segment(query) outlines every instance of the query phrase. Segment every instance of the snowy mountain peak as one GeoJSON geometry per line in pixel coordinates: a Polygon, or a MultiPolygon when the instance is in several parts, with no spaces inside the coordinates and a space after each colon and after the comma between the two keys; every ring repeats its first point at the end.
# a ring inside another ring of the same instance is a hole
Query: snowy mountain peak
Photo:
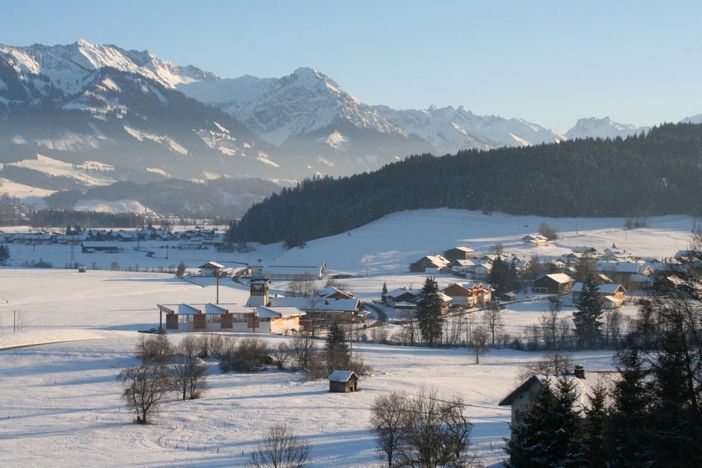
{"type": "Polygon", "coordinates": [[[630,124],[624,124],[613,121],[608,115],[602,118],[592,117],[579,119],[574,127],[571,128],[566,134],[567,139],[590,138],[615,138],[619,137],[624,138],[631,135],[637,134],[643,131],[647,131],[649,127],[643,127],[630,124]]]}
{"type": "Polygon", "coordinates": [[[258,78],[247,76],[234,79],[222,80],[213,85],[206,83],[180,84],[179,89],[189,96],[220,107],[235,117],[265,140],[276,145],[281,145],[292,137],[309,133],[345,122],[357,128],[405,136],[404,131],[386,119],[375,110],[347,93],[333,80],[319,71],[309,67],[300,67],[289,75],[279,78],[258,78]],[[216,87],[218,92],[212,91],[216,87]]]}
{"type": "Polygon", "coordinates": [[[70,44],[50,46],[37,44],[27,47],[17,47],[0,45],[0,63],[5,62],[16,72],[30,94],[39,93],[43,97],[59,94],[66,96],[80,91],[91,73],[101,68],[109,67],[122,71],[141,75],[171,89],[179,84],[205,80],[217,80],[216,76],[192,66],[181,67],[160,59],[149,51],[128,51],[112,45],[100,45],[82,39],[70,44]]]}

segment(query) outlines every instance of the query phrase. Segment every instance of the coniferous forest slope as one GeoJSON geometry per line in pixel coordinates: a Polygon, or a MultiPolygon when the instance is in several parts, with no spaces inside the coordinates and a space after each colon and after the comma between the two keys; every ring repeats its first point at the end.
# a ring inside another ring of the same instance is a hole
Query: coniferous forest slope
{"type": "Polygon", "coordinates": [[[372,172],[337,179],[325,178],[304,181],[295,188],[286,188],[250,208],[239,222],[233,224],[228,234],[230,240],[269,243],[284,240],[289,247],[299,245],[309,240],[345,232],[396,211],[442,207],[501,212],[521,215],[605,217],[612,216],[641,216],[685,213],[699,216],[702,204],[702,125],[684,124],[666,124],[651,130],[648,134],[613,140],[589,139],[518,148],[503,148],[486,151],[471,150],[441,157],[426,155],[414,156],[372,172]]]}

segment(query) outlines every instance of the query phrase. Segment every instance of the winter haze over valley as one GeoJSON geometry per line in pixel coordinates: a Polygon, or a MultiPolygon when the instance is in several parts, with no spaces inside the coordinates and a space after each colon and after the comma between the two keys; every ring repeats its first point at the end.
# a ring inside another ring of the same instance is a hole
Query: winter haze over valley
{"type": "Polygon", "coordinates": [[[513,467],[702,466],[702,153],[701,48],[696,47],[702,6],[697,2],[586,2],[341,1],[207,2],[68,0],[64,2],[5,0],[0,43],[0,465],[10,467],[138,466],[149,467],[513,467]]]}

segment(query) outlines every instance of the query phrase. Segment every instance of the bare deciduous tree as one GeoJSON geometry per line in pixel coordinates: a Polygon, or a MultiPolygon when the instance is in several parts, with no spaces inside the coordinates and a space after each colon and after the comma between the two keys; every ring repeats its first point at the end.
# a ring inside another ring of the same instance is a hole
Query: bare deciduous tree
{"type": "Polygon", "coordinates": [[[482,321],[489,331],[491,336],[491,344],[494,346],[496,342],[496,337],[503,328],[502,315],[497,305],[491,305],[483,312],[482,317],[482,321]]]}
{"type": "Polygon", "coordinates": [[[470,433],[472,426],[463,413],[463,402],[458,398],[451,401],[442,401],[437,398],[436,393],[423,391],[414,397],[405,401],[405,415],[398,459],[401,466],[433,467],[440,466],[462,466],[464,453],[468,446],[470,433]]]}
{"type": "Polygon", "coordinates": [[[189,399],[196,399],[201,397],[206,387],[205,375],[207,368],[206,364],[198,357],[199,347],[198,340],[191,336],[185,336],[178,346],[173,360],[172,373],[174,387],[178,389],[182,396],[182,400],[189,399]]]}
{"type": "Polygon", "coordinates": [[[301,331],[290,341],[290,345],[291,354],[293,355],[297,362],[298,367],[305,369],[309,369],[312,356],[316,351],[316,341],[310,333],[305,331],[301,331]]]}
{"type": "Polygon", "coordinates": [[[167,364],[171,350],[170,344],[164,334],[147,340],[143,339],[137,346],[136,353],[141,362],[139,366],[123,369],[118,376],[125,386],[122,397],[129,408],[134,410],[136,414],[136,423],[141,424],[147,424],[151,415],[157,408],[160,401],[173,387],[167,364]]]}
{"type": "Polygon", "coordinates": [[[487,329],[483,326],[479,326],[474,328],[473,327],[471,343],[472,348],[475,358],[475,363],[479,364],[480,355],[484,354],[487,349],[488,339],[489,333],[487,329]]]}
{"type": "Polygon", "coordinates": [[[389,394],[379,396],[373,404],[371,422],[374,431],[378,439],[378,444],[379,448],[385,455],[387,459],[388,467],[392,467],[395,462],[394,457],[396,453],[400,448],[406,415],[405,403],[408,397],[405,393],[394,392],[389,394]]]}
{"type": "Polygon", "coordinates": [[[318,289],[315,280],[311,275],[306,274],[289,282],[287,290],[288,290],[288,296],[303,297],[313,297],[318,295],[318,289]]]}
{"type": "Polygon", "coordinates": [[[250,461],[253,466],[261,468],[301,468],[307,466],[309,461],[310,447],[306,441],[293,433],[286,425],[274,425],[268,429],[262,441],[254,452],[252,452],[250,461]]]}

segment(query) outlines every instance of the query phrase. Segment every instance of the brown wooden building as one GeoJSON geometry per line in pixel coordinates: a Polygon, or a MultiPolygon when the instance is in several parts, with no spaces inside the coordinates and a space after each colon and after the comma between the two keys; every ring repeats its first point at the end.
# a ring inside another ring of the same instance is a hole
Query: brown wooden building
{"type": "Polygon", "coordinates": [[[347,370],[334,370],[329,376],[329,391],[332,392],[346,393],[358,391],[358,376],[353,371],[347,370]]]}

